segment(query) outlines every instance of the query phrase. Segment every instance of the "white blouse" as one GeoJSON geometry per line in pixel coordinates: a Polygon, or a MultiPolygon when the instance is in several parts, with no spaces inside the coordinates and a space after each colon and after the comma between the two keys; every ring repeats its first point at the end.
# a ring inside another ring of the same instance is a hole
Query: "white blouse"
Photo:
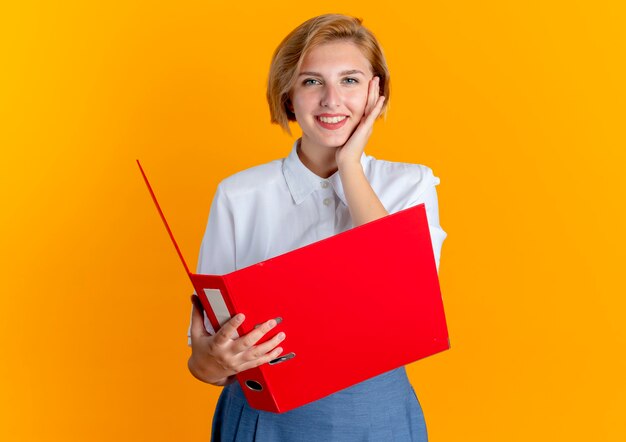
{"type": "MultiPolygon", "coordinates": [[[[288,157],[250,168],[237,173],[220,182],[213,200],[205,233],[201,245],[196,274],[225,274],[240,269],[345,231],[353,227],[341,180],[338,172],[325,179],[316,175],[302,163],[297,153],[297,140],[288,157]]],[[[423,165],[379,160],[362,153],[361,163],[366,176],[374,191],[387,211],[393,213],[421,203],[425,203],[435,259],[438,269],[442,244],[447,235],[439,225],[438,202],[435,186],[440,182],[431,169],[423,165]]],[[[205,315],[205,325],[210,334],[215,332],[205,315]]]]}

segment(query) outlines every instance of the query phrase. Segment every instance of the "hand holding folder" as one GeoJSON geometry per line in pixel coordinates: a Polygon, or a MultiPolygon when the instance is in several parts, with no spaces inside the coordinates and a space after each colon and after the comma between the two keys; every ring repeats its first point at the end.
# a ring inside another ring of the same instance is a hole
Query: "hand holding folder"
{"type": "MultiPolygon", "coordinates": [[[[165,226],[212,325],[216,331],[235,314],[244,312],[247,318],[238,328],[238,335],[243,336],[270,318],[283,318],[275,332],[284,331],[287,335],[281,356],[265,364],[240,372],[236,376],[251,407],[262,410],[282,413],[329,395],[370,378],[450,348],[436,266],[424,204],[420,204],[286,253],[224,275],[203,275],[190,272],[139,162],[140,169],[165,226]]],[[[259,343],[265,342],[272,337],[266,335],[259,343]]]]}
{"type": "Polygon", "coordinates": [[[240,314],[232,318],[219,329],[213,336],[208,333],[204,324],[204,307],[196,294],[191,297],[194,308],[191,327],[192,343],[193,350],[192,355],[197,357],[190,360],[190,369],[198,379],[217,385],[226,385],[227,378],[247,369],[255,367],[278,358],[283,349],[278,346],[284,338],[284,332],[275,333],[269,341],[259,344],[260,340],[278,324],[280,318],[267,321],[254,329],[247,335],[239,337],[236,341],[232,339],[238,327],[242,321],[239,317],[244,315],[240,314]],[[222,373],[226,371],[223,378],[210,378],[206,368],[211,368],[215,371],[222,373]]]}

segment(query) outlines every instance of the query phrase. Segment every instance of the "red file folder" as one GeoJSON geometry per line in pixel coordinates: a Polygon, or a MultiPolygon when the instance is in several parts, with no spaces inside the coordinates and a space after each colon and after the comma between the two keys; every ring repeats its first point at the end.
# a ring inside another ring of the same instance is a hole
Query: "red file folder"
{"type": "Polygon", "coordinates": [[[250,332],[255,325],[280,316],[283,320],[262,343],[283,329],[287,337],[281,344],[284,354],[270,363],[239,373],[237,377],[251,407],[261,410],[281,413],[316,400],[370,378],[449,348],[449,341],[442,300],[424,204],[417,205],[306,246],[224,275],[203,275],[190,273],[141,166],[138,162],[149,190],[183,264],[215,330],[233,315],[243,311],[247,319],[238,330],[240,336],[250,332]]]}

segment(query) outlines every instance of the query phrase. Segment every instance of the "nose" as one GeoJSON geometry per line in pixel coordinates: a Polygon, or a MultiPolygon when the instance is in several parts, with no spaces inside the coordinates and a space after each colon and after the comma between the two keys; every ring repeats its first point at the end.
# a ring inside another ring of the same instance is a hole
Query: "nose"
{"type": "Polygon", "coordinates": [[[338,107],[341,102],[341,97],[339,92],[335,86],[331,84],[326,84],[324,88],[320,103],[322,107],[333,108],[338,107]]]}

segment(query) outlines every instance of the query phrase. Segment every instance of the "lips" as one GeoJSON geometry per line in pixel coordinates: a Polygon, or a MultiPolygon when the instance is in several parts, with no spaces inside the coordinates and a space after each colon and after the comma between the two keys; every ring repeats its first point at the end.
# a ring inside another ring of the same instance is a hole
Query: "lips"
{"type": "Polygon", "coordinates": [[[322,127],[329,130],[336,130],[344,126],[347,121],[348,121],[348,117],[344,115],[319,115],[315,117],[315,121],[322,127]]]}

